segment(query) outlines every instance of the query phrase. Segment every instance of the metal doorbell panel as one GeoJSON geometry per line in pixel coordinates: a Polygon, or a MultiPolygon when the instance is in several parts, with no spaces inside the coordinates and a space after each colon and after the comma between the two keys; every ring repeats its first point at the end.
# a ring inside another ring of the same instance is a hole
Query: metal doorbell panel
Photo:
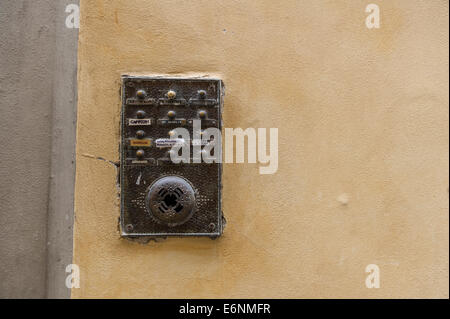
{"type": "MultiPolygon", "coordinates": [[[[202,130],[212,127],[222,130],[223,82],[218,79],[196,78],[175,78],[132,76],[122,76],[121,148],[120,176],[121,194],[121,234],[125,237],[208,236],[214,238],[222,234],[224,223],[221,207],[221,191],[222,163],[175,163],[171,160],[170,153],[173,130],[177,128],[185,128],[192,134],[194,120],[200,120],[202,130]]],[[[188,146],[192,148],[192,139],[188,146]]]]}

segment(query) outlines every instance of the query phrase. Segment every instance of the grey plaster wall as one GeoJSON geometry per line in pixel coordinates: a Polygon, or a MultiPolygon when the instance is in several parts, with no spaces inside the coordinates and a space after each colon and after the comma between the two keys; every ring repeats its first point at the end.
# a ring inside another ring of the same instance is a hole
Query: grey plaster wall
{"type": "Polygon", "coordinates": [[[73,196],[76,103],[76,54],[78,30],[65,27],[66,5],[79,1],[31,0],[0,0],[0,106],[1,114],[0,137],[0,298],[64,298],[70,296],[70,291],[65,286],[65,266],[71,263],[72,252],[73,196]]]}

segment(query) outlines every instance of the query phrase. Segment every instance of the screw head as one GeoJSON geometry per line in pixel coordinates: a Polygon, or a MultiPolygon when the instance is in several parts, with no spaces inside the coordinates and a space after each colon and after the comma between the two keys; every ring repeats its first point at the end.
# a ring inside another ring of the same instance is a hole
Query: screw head
{"type": "Polygon", "coordinates": [[[139,90],[136,92],[136,96],[140,99],[144,99],[146,97],[146,93],[145,90],[141,90],[143,89],[139,90]]]}
{"type": "Polygon", "coordinates": [[[168,117],[170,118],[174,118],[176,114],[174,110],[173,112],[172,110],[168,112],[168,117]]]}
{"type": "Polygon", "coordinates": [[[127,224],[125,227],[127,232],[131,232],[134,228],[132,224],[127,224]]]}
{"type": "Polygon", "coordinates": [[[170,99],[175,99],[177,94],[176,93],[175,91],[171,90],[170,89],[167,93],[167,97],[170,99]]]}
{"type": "Polygon", "coordinates": [[[211,231],[215,230],[216,226],[214,223],[210,223],[209,226],[209,227],[211,231]]]}
{"type": "Polygon", "coordinates": [[[136,155],[138,158],[142,158],[145,154],[144,150],[140,149],[136,151],[136,155]]]}
{"type": "Polygon", "coordinates": [[[198,113],[200,118],[204,119],[206,117],[207,113],[206,111],[202,110],[198,113]]]}
{"type": "Polygon", "coordinates": [[[136,132],[136,137],[141,138],[143,138],[145,136],[145,132],[146,131],[140,130],[136,132]]]}
{"type": "Polygon", "coordinates": [[[138,118],[144,118],[146,115],[145,111],[142,110],[138,110],[136,114],[138,118]]]}
{"type": "Polygon", "coordinates": [[[204,99],[205,98],[207,94],[205,90],[200,90],[199,89],[198,94],[201,99],[204,99]]]}

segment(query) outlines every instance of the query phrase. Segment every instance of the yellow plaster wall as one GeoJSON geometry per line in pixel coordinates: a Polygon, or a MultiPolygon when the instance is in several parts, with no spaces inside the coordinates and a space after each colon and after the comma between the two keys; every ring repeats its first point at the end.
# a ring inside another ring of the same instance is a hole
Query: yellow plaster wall
{"type": "Polygon", "coordinates": [[[208,0],[197,1],[103,0],[82,0],[79,46],[79,88],[74,260],[81,268],[81,288],[71,290],[74,298],[97,297],[300,297],[448,297],[448,238],[449,109],[448,86],[448,1],[376,1],[381,10],[381,29],[365,28],[365,8],[371,1],[266,0],[262,1],[208,0]],[[215,241],[203,238],[175,239],[144,245],[121,239],[117,228],[119,213],[116,183],[116,167],[107,161],[118,161],[120,96],[120,74],[132,72],[150,74],[213,74],[222,78],[226,86],[224,117],[225,127],[279,127],[279,171],[274,175],[259,175],[257,164],[225,164],[224,169],[224,210],[228,223],[223,237],[215,241]],[[381,289],[367,289],[365,267],[373,262],[381,268],[381,289]]]}

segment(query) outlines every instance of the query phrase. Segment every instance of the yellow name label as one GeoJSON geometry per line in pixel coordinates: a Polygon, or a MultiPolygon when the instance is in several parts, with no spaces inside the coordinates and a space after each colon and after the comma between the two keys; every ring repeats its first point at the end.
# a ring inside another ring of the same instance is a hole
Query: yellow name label
{"type": "Polygon", "coordinates": [[[149,139],[145,140],[136,139],[134,140],[130,140],[130,146],[139,147],[150,147],[152,143],[153,142],[149,139]]]}

